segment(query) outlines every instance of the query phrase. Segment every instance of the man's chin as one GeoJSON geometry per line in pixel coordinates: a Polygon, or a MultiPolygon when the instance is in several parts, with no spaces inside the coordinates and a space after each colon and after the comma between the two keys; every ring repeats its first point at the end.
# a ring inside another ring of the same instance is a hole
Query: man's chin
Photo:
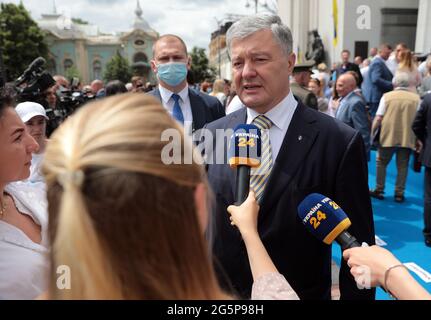
{"type": "Polygon", "coordinates": [[[251,96],[247,95],[246,95],[239,96],[243,104],[251,109],[259,108],[259,104],[260,105],[257,100],[256,97],[251,96]]]}

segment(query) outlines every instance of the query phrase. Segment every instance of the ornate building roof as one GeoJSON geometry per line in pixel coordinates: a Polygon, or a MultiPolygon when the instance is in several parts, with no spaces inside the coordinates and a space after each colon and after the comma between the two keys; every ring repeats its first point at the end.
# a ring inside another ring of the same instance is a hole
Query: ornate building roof
{"type": "Polygon", "coordinates": [[[138,31],[146,33],[153,37],[157,38],[158,35],[156,31],[152,29],[146,20],[142,17],[143,13],[139,0],[137,0],[137,6],[135,10],[135,20],[131,30],[125,32],[121,32],[116,35],[112,34],[105,34],[100,31],[98,26],[90,24],[82,24],[74,22],[71,18],[63,14],[58,14],[54,1],[53,12],[48,14],[42,14],[42,18],[37,21],[40,28],[49,32],[59,39],[83,39],[87,40],[91,43],[98,44],[104,44],[102,43],[112,44],[121,43],[121,40],[138,31]]]}

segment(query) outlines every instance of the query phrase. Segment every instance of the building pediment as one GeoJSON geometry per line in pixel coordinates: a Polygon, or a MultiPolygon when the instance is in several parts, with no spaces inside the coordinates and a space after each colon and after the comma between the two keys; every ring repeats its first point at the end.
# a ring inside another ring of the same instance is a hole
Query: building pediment
{"type": "Polygon", "coordinates": [[[121,35],[121,40],[125,42],[136,39],[136,38],[140,38],[153,40],[158,38],[158,33],[154,31],[150,32],[145,31],[140,29],[135,29],[131,31],[126,33],[122,36],[121,35]]]}

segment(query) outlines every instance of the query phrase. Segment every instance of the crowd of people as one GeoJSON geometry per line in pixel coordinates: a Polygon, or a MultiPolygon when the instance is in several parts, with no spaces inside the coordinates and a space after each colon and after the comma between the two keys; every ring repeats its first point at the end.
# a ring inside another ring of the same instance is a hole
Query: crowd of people
{"type": "Polygon", "coordinates": [[[340,273],[340,299],[374,299],[375,289],[358,289],[364,266],[371,270],[371,286],[381,285],[398,299],[431,299],[431,295],[417,283],[389,251],[375,246],[374,222],[370,196],[383,199],[386,166],[396,151],[398,171],[395,201],[404,202],[406,167],[412,149],[422,150],[425,173],[425,242],[431,246],[431,141],[426,133],[431,123],[431,95],[425,93],[422,103],[418,92],[427,91],[427,83],[413,61],[413,54],[405,47],[396,53],[391,65],[387,66],[391,51],[389,45],[383,44],[368,66],[362,67],[349,61],[350,53],[344,49],[341,63],[330,75],[325,65],[319,65],[316,72],[312,71],[314,62],[296,63],[291,32],[277,15],[257,15],[242,18],[227,31],[226,39],[233,66],[233,82],[222,79],[204,82],[199,88],[186,82],[191,63],[184,40],[174,34],[163,35],[154,43],[151,67],[158,80],[157,86],[145,85],[141,77],[134,77],[129,84],[96,80],[81,90],[96,98],[66,117],[58,110],[57,92],[71,87],[65,77],[55,76],[56,85],[46,90],[46,105],[28,101],[16,104],[4,89],[0,103],[0,299],[290,299],[331,299],[331,247],[315,239],[303,226],[297,215],[297,206],[308,194],[316,192],[326,195],[343,207],[352,223],[350,231],[358,241],[372,246],[344,250],[340,273]],[[191,122],[193,132],[203,129],[210,131],[233,129],[242,124],[253,124],[262,130],[261,168],[251,170],[249,195],[244,203],[235,205],[235,173],[228,164],[207,161],[227,152],[222,143],[205,144],[205,162],[184,127],[191,122]],[[170,142],[160,138],[169,128],[179,132],[181,154],[194,154],[191,163],[164,164],[161,154],[170,142]],[[373,133],[380,125],[380,136],[377,159],[378,175],[376,189],[369,191],[367,165],[373,133]],[[58,270],[65,267],[71,277],[59,287],[58,270]]]}
{"type": "MultiPolygon", "coordinates": [[[[338,64],[334,64],[333,69],[329,72],[325,65],[321,65],[315,70],[309,72],[309,90],[318,97],[318,110],[337,118],[361,133],[368,159],[370,155],[370,151],[373,147],[377,149],[376,163],[377,171],[375,188],[370,191],[370,196],[383,201],[385,192],[386,169],[394,154],[396,154],[397,177],[395,189],[393,193],[395,201],[401,203],[405,201],[405,188],[409,164],[420,155],[427,173],[429,169],[429,156],[422,150],[426,139],[423,131],[426,127],[426,120],[427,114],[422,111],[427,109],[428,97],[431,92],[429,84],[431,77],[431,56],[420,63],[410,49],[403,43],[398,43],[393,51],[389,44],[383,44],[378,48],[371,48],[369,57],[364,60],[360,57],[355,57],[354,62],[350,62],[350,54],[349,50],[343,50],[341,54],[342,61],[338,64]],[[421,129],[415,129],[414,123],[420,123],[421,129]],[[421,130],[421,134],[416,133],[421,130]]],[[[431,246],[430,232],[431,228],[429,221],[431,216],[429,190],[431,182],[426,176],[424,184],[425,188],[424,215],[424,230],[425,244],[431,246]]]]}

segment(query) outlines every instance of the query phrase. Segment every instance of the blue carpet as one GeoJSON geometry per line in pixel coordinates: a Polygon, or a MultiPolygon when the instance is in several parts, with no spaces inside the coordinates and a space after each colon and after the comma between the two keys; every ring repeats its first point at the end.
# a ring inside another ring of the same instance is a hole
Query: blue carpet
{"type": "MultiPolygon", "coordinates": [[[[388,244],[383,247],[389,250],[403,263],[410,262],[414,262],[426,271],[431,272],[431,248],[425,246],[422,233],[423,225],[423,189],[424,169],[419,173],[414,172],[411,168],[411,160],[410,162],[405,194],[406,200],[403,204],[395,203],[393,198],[396,178],[396,159],[395,154],[387,169],[387,173],[385,191],[385,200],[372,199],[376,235],[388,244]]],[[[375,186],[376,180],[376,164],[375,160],[376,152],[372,152],[369,164],[369,185],[372,190],[375,186]]],[[[411,273],[419,283],[431,293],[431,283],[426,283],[414,273],[411,273]]],[[[340,260],[340,250],[338,245],[333,245],[333,254],[334,260],[338,263],[340,260]]],[[[388,300],[389,298],[385,292],[379,288],[376,294],[376,299],[381,300],[388,300]]]]}

